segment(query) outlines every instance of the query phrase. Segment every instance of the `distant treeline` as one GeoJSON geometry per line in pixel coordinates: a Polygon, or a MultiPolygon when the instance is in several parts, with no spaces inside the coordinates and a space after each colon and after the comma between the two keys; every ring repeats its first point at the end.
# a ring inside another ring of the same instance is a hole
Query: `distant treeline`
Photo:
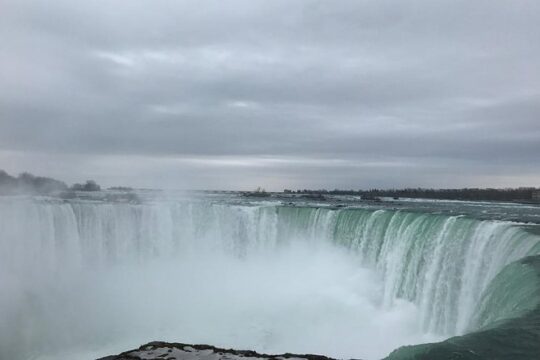
{"type": "Polygon", "coordinates": [[[69,190],[74,191],[98,191],[102,188],[94,181],[89,179],[85,184],[75,184],[70,187],[63,182],[52,178],[38,176],[25,172],[15,177],[10,175],[5,171],[0,169],[0,195],[25,194],[41,194],[45,195],[64,192],[69,190]]]}
{"type": "Polygon", "coordinates": [[[452,189],[435,189],[417,188],[395,189],[346,190],[327,190],[323,189],[319,190],[310,190],[306,189],[300,190],[284,190],[285,193],[320,195],[355,195],[367,199],[373,199],[381,197],[403,198],[415,198],[438,199],[452,200],[503,201],[529,201],[537,198],[540,188],[525,187],[519,188],[506,188],[502,189],[492,188],[474,188],[452,189]]]}
{"type": "Polygon", "coordinates": [[[50,178],[37,176],[25,172],[16,177],[10,175],[3,170],[0,170],[0,195],[11,194],[21,194],[25,193],[38,194],[46,194],[68,190],[68,186],[64,182],[50,178]]]}
{"type": "Polygon", "coordinates": [[[98,185],[95,181],[91,180],[87,180],[85,184],[81,184],[77,183],[72,185],[70,189],[70,190],[79,191],[100,191],[101,189],[100,185],[98,185]]]}

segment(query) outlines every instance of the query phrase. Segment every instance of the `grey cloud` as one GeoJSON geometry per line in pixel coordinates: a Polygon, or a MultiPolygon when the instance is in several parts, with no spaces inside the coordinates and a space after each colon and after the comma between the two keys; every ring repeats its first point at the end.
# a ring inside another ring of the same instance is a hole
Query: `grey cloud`
{"type": "MultiPolygon", "coordinates": [[[[485,185],[536,185],[540,180],[540,118],[540,4],[536,1],[426,1],[236,1],[224,3],[220,1],[20,1],[3,1],[6,18],[0,25],[0,79],[0,152],[21,156],[19,164],[0,156],[0,167],[13,172],[38,168],[37,153],[46,155],[57,177],[66,177],[61,162],[88,164],[98,171],[100,161],[108,164],[119,156],[138,162],[130,171],[142,175],[144,166],[163,175],[137,179],[140,186],[165,186],[164,177],[213,186],[212,174],[226,174],[231,188],[269,181],[275,187],[290,183],[329,187],[390,186],[453,186],[447,174],[453,174],[456,186],[474,185],[491,178],[485,185]],[[250,158],[249,167],[233,162],[207,160],[250,158]],[[269,157],[284,160],[268,166],[255,166],[269,157]],[[411,170],[394,173],[398,164],[406,164],[411,170]],[[177,159],[179,163],[159,162],[159,158],[177,159]],[[200,159],[199,166],[181,159],[200,159]]],[[[131,169],[127,164],[119,174],[111,167],[100,175],[113,183],[131,169]]],[[[73,171],[82,173],[81,167],[72,166],[73,171]]]]}

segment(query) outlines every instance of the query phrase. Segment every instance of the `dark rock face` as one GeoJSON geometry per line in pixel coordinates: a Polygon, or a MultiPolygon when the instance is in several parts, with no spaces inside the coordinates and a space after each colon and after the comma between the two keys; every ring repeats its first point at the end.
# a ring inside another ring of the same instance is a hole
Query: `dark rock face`
{"type": "Polygon", "coordinates": [[[280,355],[275,355],[261,354],[254,351],[244,350],[223,349],[207,345],[194,345],[178,343],[155,342],[151,342],[135,350],[127,351],[118,355],[108,356],[97,360],[200,360],[255,360],[260,359],[283,360],[287,359],[302,360],[335,360],[326,356],[314,355],[299,355],[287,353],[280,355]]]}

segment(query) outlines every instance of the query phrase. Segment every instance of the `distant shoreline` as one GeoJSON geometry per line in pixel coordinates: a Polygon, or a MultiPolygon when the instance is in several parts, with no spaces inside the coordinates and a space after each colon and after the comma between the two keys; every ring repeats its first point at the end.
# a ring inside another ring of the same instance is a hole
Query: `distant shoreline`
{"type": "MultiPolygon", "coordinates": [[[[222,191],[233,193],[239,193],[246,197],[263,198],[269,198],[273,195],[297,197],[313,200],[325,201],[325,196],[357,196],[362,200],[379,201],[383,198],[390,198],[397,200],[404,198],[436,200],[483,201],[514,202],[528,204],[540,204],[540,187],[498,188],[467,188],[445,189],[419,188],[387,189],[352,190],[301,189],[297,190],[286,189],[281,192],[268,192],[259,187],[254,191],[222,191]]],[[[101,190],[101,186],[92,180],[88,180],[83,184],[74,184],[70,187],[62,181],[51,178],[38,176],[25,172],[15,177],[0,169],[0,195],[11,195],[24,194],[47,195],[77,191],[91,192],[101,190]]],[[[116,186],[108,189],[120,191],[130,191],[135,189],[123,186],[116,186]]],[[[220,190],[199,190],[210,192],[221,192],[220,190]]]]}
{"type": "Polygon", "coordinates": [[[357,196],[364,200],[372,200],[377,201],[383,198],[392,198],[396,200],[403,198],[441,200],[478,201],[521,202],[535,204],[540,202],[540,188],[528,187],[522,187],[518,188],[472,188],[450,189],[438,189],[416,188],[392,189],[348,190],[309,190],[307,189],[294,191],[285,189],[283,193],[287,194],[321,198],[327,195],[336,196],[334,195],[357,196]]]}

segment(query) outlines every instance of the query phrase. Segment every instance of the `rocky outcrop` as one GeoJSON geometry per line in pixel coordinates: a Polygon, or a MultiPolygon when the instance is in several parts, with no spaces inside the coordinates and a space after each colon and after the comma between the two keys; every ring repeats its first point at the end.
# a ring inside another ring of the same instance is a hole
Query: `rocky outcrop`
{"type": "Polygon", "coordinates": [[[287,353],[279,355],[275,355],[261,354],[254,351],[242,350],[224,349],[206,345],[194,345],[178,343],[155,342],[151,342],[137,349],[124,352],[118,355],[108,356],[97,360],[196,360],[256,360],[260,359],[283,360],[289,359],[294,360],[334,360],[326,356],[316,355],[300,355],[287,353]]]}

